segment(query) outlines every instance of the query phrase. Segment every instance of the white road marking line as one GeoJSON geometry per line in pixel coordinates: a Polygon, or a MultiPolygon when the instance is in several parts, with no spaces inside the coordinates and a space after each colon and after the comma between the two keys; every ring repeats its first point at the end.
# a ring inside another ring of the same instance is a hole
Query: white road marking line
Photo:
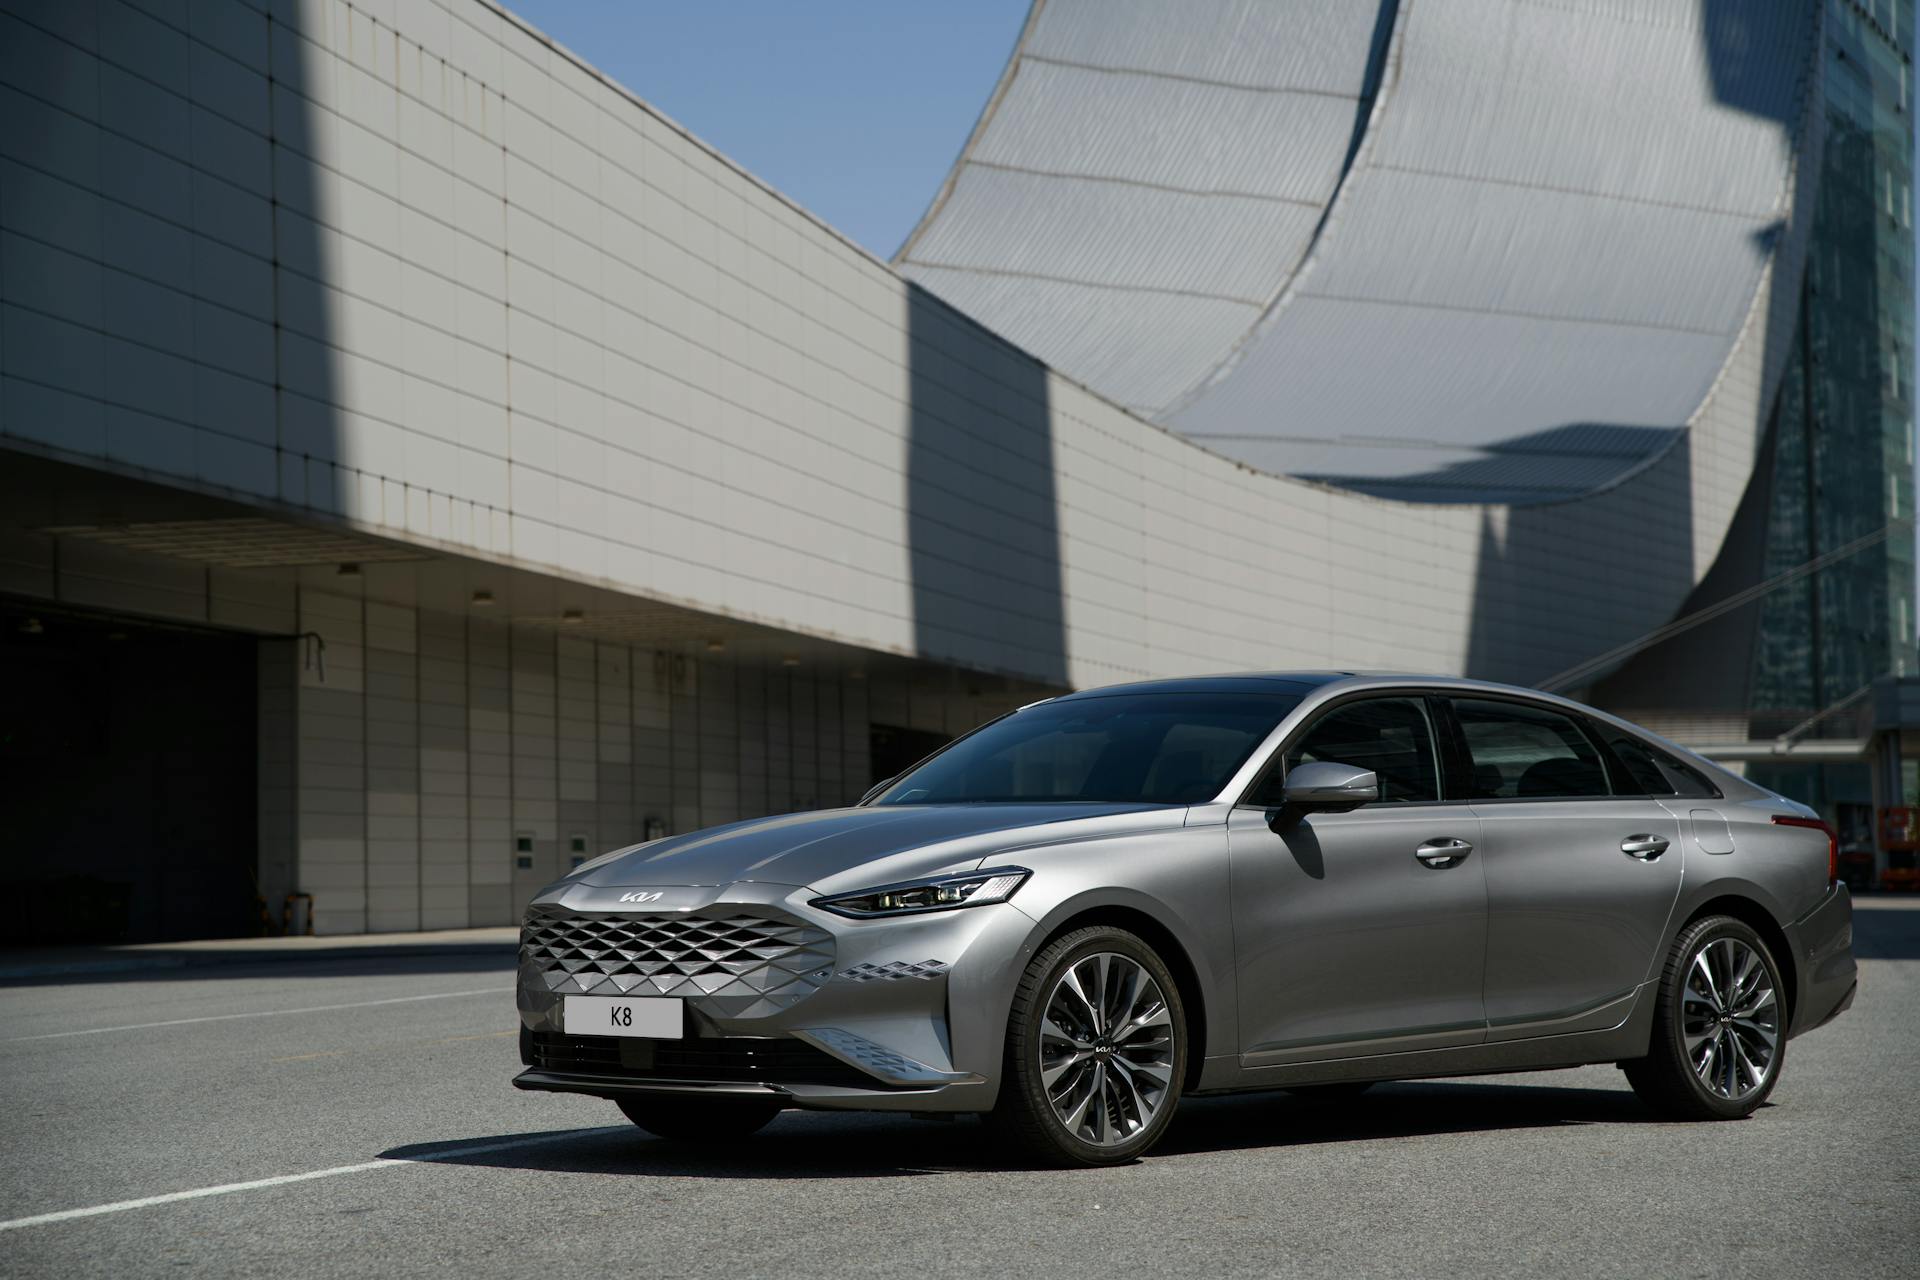
{"type": "Polygon", "coordinates": [[[264,1016],[283,1016],[369,1007],[419,1001],[512,993],[513,988],[489,988],[463,991],[408,996],[289,1009],[279,1009],[217,1015],[40,1034],[0,1039],[0,1043],[11,1043],[114,1032],[167,1027],[264,1016]]]}
{"type": "Polygon", "coordinates": [[[403,1159],[383,1158],[356,1164],[146,1197],[94,1206],[53,1212],[0,1222],[0,1231],[11,1230],[201,1198],[260,1189],[368,1171],[442,1161],[615,1132],[633,1132],[630,1126],[621,1125],[544,1134],[506,1141],[463,1146],[403,1159]]]}

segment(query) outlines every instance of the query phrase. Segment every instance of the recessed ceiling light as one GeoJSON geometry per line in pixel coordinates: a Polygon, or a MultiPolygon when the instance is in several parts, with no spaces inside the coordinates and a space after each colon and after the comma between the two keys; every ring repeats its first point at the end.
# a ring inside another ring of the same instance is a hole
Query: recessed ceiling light
{"type": "Polygon", "coordinates": [[[582,610],[575,608],[563,610],[562,623],[577,624],[583,621],[585,616],[582,610]]]}
{"type": "Polygon", "coordinates": [[[797,667],[800,663],[800,659],[796,656],[790,655],[782,656],[781,665],[785,667],[797,667]]]}
{"type": "Polygon", "coordinates": [[[718,638],[710,638],[706,643],[706,651],[715,653],[722,652],[726,649],[726,643],[724,639],[718,638]]]}
{"type": "Polygon", "coordinates": [[[472,591],[471,598],[471,604],[475,606],[491,606],[494,602],[494,597],[492,591],[481,589],[472,591]]]}

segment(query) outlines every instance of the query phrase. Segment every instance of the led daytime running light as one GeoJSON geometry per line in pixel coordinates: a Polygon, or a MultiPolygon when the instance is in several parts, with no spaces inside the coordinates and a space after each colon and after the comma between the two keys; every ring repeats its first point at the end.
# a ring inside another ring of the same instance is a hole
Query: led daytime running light
{"type": "Polygon", "coordinates": [[[814,900],[811,905],[843,916],[859,918],[909,915],[1005,902],[1031,874],[1026,868],[1000,867],[968,873],[912,881],[814,900]]]}

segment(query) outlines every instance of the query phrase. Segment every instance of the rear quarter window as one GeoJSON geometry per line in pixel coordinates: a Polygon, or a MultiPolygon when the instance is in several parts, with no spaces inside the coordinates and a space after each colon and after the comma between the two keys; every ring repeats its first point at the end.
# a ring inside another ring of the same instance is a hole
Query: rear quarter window
{"type": "Polygon", "coordinates": [[[1686,798],[1718,798],[1723,794],[1705,773],[1671,753],[1634,735],[1604,726],[1597,726],[1614,758],[1628,776],[1621,781],[1621,791],[1631,790],[1640,794],[1686,798]]]}

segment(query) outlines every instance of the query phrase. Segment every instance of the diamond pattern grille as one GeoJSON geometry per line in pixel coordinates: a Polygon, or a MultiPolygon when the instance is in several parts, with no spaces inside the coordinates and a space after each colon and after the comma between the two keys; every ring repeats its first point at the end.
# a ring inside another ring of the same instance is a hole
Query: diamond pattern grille
{"type": "Polygon", "coordinates": [[[899,961],[881,965],[862,963],[840,971],[839,977],[858,982],[910,979],[930,981],[945,973],[950,967],[946,962],[931,959],[921,962],[911,962],[899,961]]]}
{"type": "Polygon", "coordinates": [[[793,1005],[826,982],[835,952],[831,934],[802,922],[741,914],[717,917],[698,914],[638,915],[533,907],[522,925],[520,956],[522,966],[536,968],[550,991],[563,994],[699,997],[712,1012],[725,1017],[764,1017],[793,1005]]]}

